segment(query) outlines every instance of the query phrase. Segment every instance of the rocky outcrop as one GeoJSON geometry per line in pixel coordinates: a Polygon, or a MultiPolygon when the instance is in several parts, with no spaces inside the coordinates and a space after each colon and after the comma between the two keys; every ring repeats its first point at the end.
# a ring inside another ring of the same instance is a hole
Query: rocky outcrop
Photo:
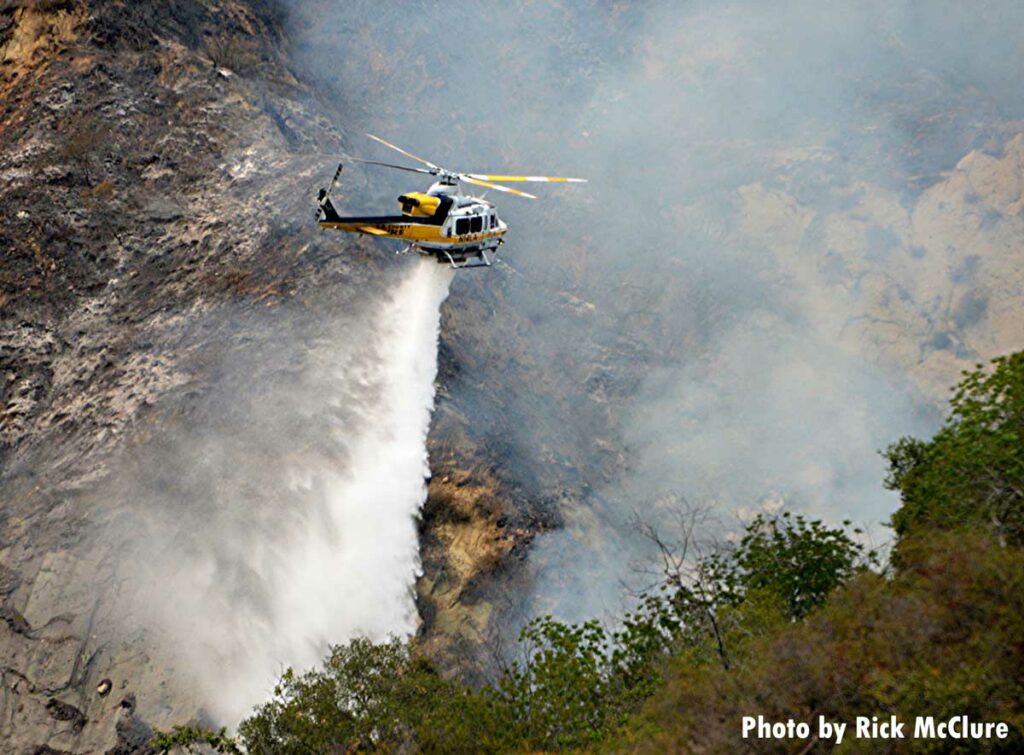
{"type": "MultiPolygon", "coordinates": [[[[140,460],[163,459],[167,467],[151,477],[157,487],[190,472],[165,439],[197,424],[224,421],[222,395],[268,400],[252,387],[274,384],[326,335],[316,324],[355,311],[385,286],[392,258],[372,244],[320,233],[311,221],[311,197],[334,167],[324,159],[342,152],[344,114],[318,98],[290,69],[279,9],[273,3],[182,1],[120,4],[104,2],[8,3],[0,12],[0,320],[0,658],[0,732],[7,747],[26,752],[144,752],[151,728],[196,721],[211,723],[202,695],[156,633],[135,627],[126,554],[139,546],[123,533],[136,501],[114,479],[139,472],[140,460]]],[[[436,471],[420,529],[424,544],[423,640],[457,670],[473,670],[474,644],[488,633],[489,604],[501,583],[491,573],[514,575],[535,532],[551,525],[550,511],[514,488],[509,468],[497,476],[494,452],[443,386],[470,354],[443,350],[438,428],[429,441],[436,471]]],[[[369,196],[381,206],[394,197],[369,196]]]]}
{"type": "Polygon", "coordinates": [[[880,185],[859,182],[840,190],[840,201],[830,208],[799,201],[792,191],[755,184],[739,188],[741,203],[738,239],[762,246],[771,256],[774,272],[801,301],[821,335],[909,376],[935,403],[942,403],[963,369],[1019,347],[1024,340],[1020,306],[1024,293],[1019,273],[1024,266],[1024,252],[1019,243],[1024,227],[1021,192],[1024,181],[1024,135],[1018,134],[986,151],[974,150],[962,158],[953,170],[910,199],[880,185]]]}
{"type": "Polygon", "coordinates": [[[217,379],[217,353],[245,350],[261,337],[265,311],[286,305],[290,312],[321,312],[350,302],[379,283],[376,266],[353,245],[347,255],[309,231],[309,193],[325,167],[316,149],[336,149],[340,135],[330,117],[290,73],[277,45],[281,33],[274,16],[260,3],[149,2],[129,3],[10,3],[0,10],[0,330],[0,597],[2,601],[0,723],[5,752],[142,752],[151,728],[203,717],[202,703],[149,638],[126,634],[115,609],[123,584],[115,548],[91,540],[84,521],[117,516],[101,486],[118,451],[159,438],[163,424],[187,415],[217,379]]]}

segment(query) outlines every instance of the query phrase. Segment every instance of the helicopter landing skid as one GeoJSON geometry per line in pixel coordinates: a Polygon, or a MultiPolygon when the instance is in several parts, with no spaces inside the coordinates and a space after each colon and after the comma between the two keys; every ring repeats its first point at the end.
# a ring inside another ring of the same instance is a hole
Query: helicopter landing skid
{"type": "Polygon", "coordinates": [[[486,250],[481,249],[479,257],[466,258],[460,263],[455,261],[448,251],[443,252],[447,258],[450,265],[453,269],[468,269],[484,267],[489,267],[493,264],[486,254],[486,250]]]}
{"type": "Polygon", "coordinates": [[[447,264],[454,269],[466,269],[486,267],[491,267],[497,258],[493,259],[487,255],[487,248],[481,248],[468,253],[466,249],[456,251],[454,255],[448,249],[425,249],[414,244],[410,244],[396,251],[396,255],[404,255],[414,252],[425,257],[431,257],[441,264],[447,264]]]}

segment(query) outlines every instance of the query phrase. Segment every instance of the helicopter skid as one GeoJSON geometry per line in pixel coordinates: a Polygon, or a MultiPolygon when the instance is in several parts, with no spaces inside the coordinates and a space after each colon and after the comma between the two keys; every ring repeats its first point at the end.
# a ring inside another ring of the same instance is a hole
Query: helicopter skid
{"type": "Polygon", "coordinates": [[[488,267],[492,265],[492,259],[487,255],[488,250],[494,253],[499,245],[504,242],[500,239],[493,239],[486,243],[462,246],[429,247],[419,246],[412,247],[409,251],[415,251],[422,256],[433,257],[439,264],[448,264],[457,269],[480,267],[488,267]]]}

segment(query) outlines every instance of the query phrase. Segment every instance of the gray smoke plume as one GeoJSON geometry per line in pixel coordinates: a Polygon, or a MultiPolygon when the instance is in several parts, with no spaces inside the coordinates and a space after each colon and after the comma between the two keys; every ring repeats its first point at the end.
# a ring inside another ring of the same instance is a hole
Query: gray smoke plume
{"type": "MultiPolygon", "coordinates": [[[[443,4],[293,3],[293,31],[308,71],[351,112],[352,150],[367,152],[357,130],[374,130],[437,162],[457,168],[581,174],[592,182],[580,190],[543,190],[539,204],[503,198],[499,208],[512,227],[506,259],[516,270],[456,284],[456,298],[499,294],[502,313],[466,338],[493,359],[516,357],[515,398],[474,393],[475,376],[449,387],[456,400],[509,450],[505,472],[538,496],[564,501],[567,530],[540,539],[533,556],[537,577],[534,607],[578,618],[618,604],[618,583],[642,549],[623,529],[632,510],[658,520],[654,502],[667,493],[714,504],[728,518],[773,500],[824,517],[878,526],[897,503],[882,487],[881,448],[904,433],[928,433],[939,422],[942,390],[970,360],[991,355],[997,326],[986,320],[987,290],[962,286],[972,250],[929,234],[928,195],[971,149],[984,148],[997,157],[1024,111],[1019,85],[1024,58],[1018,35],[1024,8],[1013,2],[710,2],[619,4],[581,0],[568,3],[443,4]]],[[[353,188],[403,185],[401,178],[374,174],[353,188]]]]}

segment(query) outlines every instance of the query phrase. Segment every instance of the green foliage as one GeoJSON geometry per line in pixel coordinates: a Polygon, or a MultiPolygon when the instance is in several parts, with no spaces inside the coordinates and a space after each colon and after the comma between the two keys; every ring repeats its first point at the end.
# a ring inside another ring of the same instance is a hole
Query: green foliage
{"type": "Polygon", "coordinates": [[[169,733],[157,732],[150,743],[151,747],[161,753],[169,753],[176,750],[182,750],[195,753],[211,751],[225,755],[242,755],[242,751],[235,740],[227,734],[225,727],[215,731],[195,726],[177,726],[169,733]]]}
{"type": "MultiPolygon", "coordinates": [[[[610,749],[646,752],[737,752],[750,750],[750,742],[741,739],[739,722],[744,715],[761,714],[772,720],[813,720],[816,715],[849,722],[859,715],[895,714],[904,722],[928,713],[942,719],[964,713],[977,720],[1009,722],[1013,737],[988,747],[955,751],[1021,752],[1024,742],[1024,551],[1001,547],[985,536],[935,532],[906,541],[907,555],[914,565],[889,579],[864,571],[833,593],[823,606],[800,621],[785,621],[767,633],[734,640],[732,669],[726,674],[708,666],[691,663],[686,654],[677,655],[664,685],[610,743],[610,749]]],[[[906,742],[900,751],[953,751],[948,740],[906,742]]],[[[878,741],[844,740],[843,752],[877,752],[878,741]]],[[[796,751],[802,748],[780,746],[777,751],[796,751]]]]}
{"type": "Polygon", "coordinates": [[[991,371],[979,366],[958,384],[951,402],[951,415],[942,429],[929,442],[906,437],[891,446],[886,451],[890,466],[886,486],[901,492],[902,506],[892,517],[892,524],[901,538],[923,528],[953,529],[964,528],[985,528],[1014,545],[1024,545],[1024,351],[993,360],[991,371]]]}
{"type": "Polygon", "coordinates": [[[637,608],[623,617],[621,628],[614,632],[611,657],[612,674],[610,688],[620,701],[620,709],[632,709],[638,705],[658,688],[662,682],[662,660],[678,647],[681,633],[684,625],[678,602],[668,597],[668,588],[657,592],[642,595],[637,608]]]}
{"type": "MultiPolygon", "coordinates": [[[[520,634],[521,659],[503,670],[497,682],[477,690],[444,678],[407,642],[374,643],[362,638],[332,649],[321,670],[283,674],[272,698],[239,726],[239,744],[225,733],[184,726],[154,739],[157,750],[269,753],[337,753],[372,750],[459,753],[610,749],[729,752],[749,747],[740,738],[739,718],[754,711],[774,720],[811,720],[817,715],[844,721],[885,711],[908,721],[922,712],[944,718],[959,714],[1012,724],[1013,738],[987,748],[996,753],[1024,749],[1024,549],[1004,546],[1024,543],[1024,354],[996,360],[994,371],[970,373],[955,392],[950,420],[930,442],[905,438],[889,448],[889,486],[901,492],[904,505],[892,520],[899,536],[899,569],[886,579],[868,569],[878,559],[842,529],[788,513],[756,516],[734,547],[693,559],[687,534],[679,547],[670,546],[650,527],[643,530],[662,551],[664,580],[611,632],[595,620],[571,625],[546,616],[530,622],[520,634]]],[[[846,751],[869,751],[870,741],[846,740],[846,751]]],[[[923,740],[908,746],[921,752],[948,742],[923,740]]]]}
{"type": "Polygon", "coordinates": [[[787,511],[778,516],[758,515],[748,526],[735,551],[727,558],[715,557],[715,574],[723,582],[722,592],[734,606],[755,591],[768,593],[780,600],[789,618],[799,619],[823,603],[831,592],[850,578],[860,566],[876,562],[876,555],[851,538],[843,528],[830,528],[816,520],[808,520],[802,515],[793,516],[787,511]]]}
{"type": "Polygon", "coordinates": [[[527,659],[505,669],[497,686],[486,691],[505,731],[501,749],[558,749],[590,747],[606,738],[662,684],[661,666],[674,646],[682,623],[672,601],[662,594],[644,594],[637,609],[626,614],[619,629],[610,633],[594,619],[581,624],[565,624],[548,616],[532,620],[521,633],[519,639],[527,659]]]}
{"type": "MultiPolygon", "coordinates": [[[[785,515],[776,519],[756,518],[734,552],[698,561],[692,580],[675,573],[657,591],[643,595],[637,608],[625,615],[619,628],[611,632],[594,620],[572,625],[547,616],[530,621],[519,637],[522,658],[505,668],[496,683],[477,690],[441,678],[429,662],[416,654],[414,645],[396,640],[378,644],[362,638],[332,649],[322,668],[299,674],[290,669],[283,674],[271,698],[239,727],[239,738],[248,753],[320,753],[371,750],[441,752],[496,752],[593,748],[609,738],[661,687],[670,657],[683,650],[697,664],[724,655],[724,642],[749,632],[753,624],[773,625],[771,605],[788,605],[790,615],[802,614],[851,573],[859,548],[839,530],[785,515]],[[779,548],[778,559],[768,551],[779,548]]],[[[179,738],[160,740],[169,744],[212,743],[204,731],[176,732],[179,738]]]]}
{"type": "Polygon", "coordinates": [[[272,698],[239,726],[239,736],[249,753],[323,753],[395,748],[400,743],[414,744],[423,751],[458,751],[469,738],[467,711],[473,708],[473,692],[456,683],[443,680],[428,661],[414,653],[413,645],[394,639],[383,644],[357,638],[347,645],[334,647],[321,669],[298,674],[289,668],[282,676],[272,698]]]}
{"type": "Polygon", "coordinates": [[[519,636],[529,655],[525,663],[515,663],[504,672],[493,697],[502,714],[503,721],[525,745],[554,748],[578,747],[599,740],[606,729],[609,715],[614,715],[606,701],[610,682],[607,664],[609,654],[609,637],[597,621],[580,624],[563,624],[548,616],[531,621],[519,636]]]}

